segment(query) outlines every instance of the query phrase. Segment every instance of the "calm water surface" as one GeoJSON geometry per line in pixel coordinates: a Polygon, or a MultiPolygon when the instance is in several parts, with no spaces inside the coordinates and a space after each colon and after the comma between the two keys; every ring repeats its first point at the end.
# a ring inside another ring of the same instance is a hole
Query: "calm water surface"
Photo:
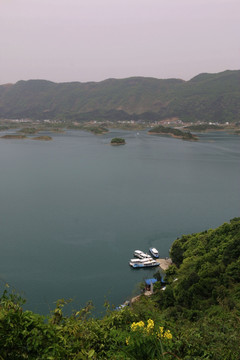
{"type": "Polygon", "coordinates": [[[240,214],[240,137],[221,132],[202,134],[199,142],[187,142],[167,137],[151,136],[144,132],[132,132],[113,130],[109,133],[100,137],[78,131],[69,131],[64,134],[54,134],[51,142],[24,140],[0,140],[0,270],[1,288],[7,282],[27,298],[27,308],[46,314],[54,305],[54,301],[60,298],[73,298],[75,302],[71,306],[76,309],[82,306],[89,300],[93,300],[97,313],[101,313],[103,304],[106,299],[117,306],[138,291],[137,284],[145,278],[152,276],[155,270],[133,270],[127,265],[135,249],[147,251],[150,245],[158,248],[162,257],[168,256],[169,249],[173,241],[182,235],[214,228],[240,214]],[[109,146],[110,138],[120,136],[126,139],[127,145],[116,147],[109,146]]]}

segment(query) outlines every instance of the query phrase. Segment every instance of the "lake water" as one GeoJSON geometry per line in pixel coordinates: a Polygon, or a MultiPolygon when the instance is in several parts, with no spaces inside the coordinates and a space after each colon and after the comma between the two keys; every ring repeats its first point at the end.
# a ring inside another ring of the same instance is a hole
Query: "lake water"
{"type": "Polygon", "coordinates": [[[182,235],[214,228],[240,214],[240,137],[221,132],[201,134],[199,142],[188,142],[167,137],[149,135],[145,132],[111,130],[108,134],[97,136],[82,131],[68,131],[63,134],[51,134],[54,140],[49,142],[26,140],[0,140],[0,280],[0,288],[7,282],[27,298],[27,308],[45,314],[54,307],[54,301],[61,298],[74,300],[71,308],[78,309],[91,299],[99,315],[105,301],[118,305],[138,292],[138,283],[144,279],[152,276],[157,269],[132,270],[127,264],[135,249],[146,251],[151,246],[158,248],[161,257],[166,257],[173,241],[182,235]],[[125,137],[127,145],[115,147],[109,145],[110,139],[116,136],[125,137]]]}

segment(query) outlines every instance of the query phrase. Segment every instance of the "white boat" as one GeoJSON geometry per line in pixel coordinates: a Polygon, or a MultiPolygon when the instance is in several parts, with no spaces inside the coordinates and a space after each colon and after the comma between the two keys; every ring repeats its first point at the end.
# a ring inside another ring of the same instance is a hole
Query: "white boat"
{"type": "Polygon", "coordinates": [[[146,259],[134,258],[135,259],[131,259],[130,262],[135,263],[142,263],[146,261],[146,259]]]}
{"type": "Polygon", "coordinates": [[[150,247],[149,250],[150,254],[155,258],[159,258],[159,253],[157,249],[153,247],[150,247]]]}
{"type": "Polygon", "coordinates": [[[150,260],[148,260],[143,263],[144,265],[144,266],[148,267],[149,266],[159,266],[160,265],[156,260],[152,259],[150,260]]]}
{"type": "Polygon", "coordinates": [[[141,268],[152,267],[159,266],[159,263],[153,259],[152,258],[150,259],[131,259],[129,263],[129,265],[133,267],[134,268],[141,268]],[[136,261],[131,261],[133,260],[138,260],[136,261]]]}
{"type": "Polygon", "coordinates": [[[135,256],[141,259],[147,259],[145,258],[149,259],[151,259],[153,258],[149,255],[140,250],[135,250],[134,252],[134,256],[135,256]]]}

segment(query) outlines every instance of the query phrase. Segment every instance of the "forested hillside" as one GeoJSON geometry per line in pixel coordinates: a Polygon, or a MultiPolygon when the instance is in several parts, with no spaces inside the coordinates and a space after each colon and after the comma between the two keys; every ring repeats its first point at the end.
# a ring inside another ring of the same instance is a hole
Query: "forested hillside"
{"type": "MultiPolygon", "coordinates": [[[[168,269],[164,284],[158,281],[153,295],[149,297],[142,295],[140,300],[119,310],[106,309],[106,314],[102,319],[97,319],[90,316],[91,302],[83,309],[77,310],[70,316],[64,316],[64,300],[58,301],[56,309],[46,318],[22,309],[22,302],[20,298],[9,291],[6,286],[0,299],[0,358],[5,360],[20,359],[76,359],[140,359],[144,360],[153,359],[194,359],[235,360],[239,359],[240,337],[240,218],[236,218],[214,230],[210,229],[196,234],[182,236],[173,243],[170,254],[174,264],[168,269]]],[[[156,278],[160,279],[159,273],[155,273],[156,278]]]]}
{"type": "Polygon", "coordinates": [[[138,77],[122,79],[110,79],[100,82],[79,83],[81,82],[61,83],[57,84],[49,81],[39,80],[20,81],[15,84],[0,85],[0,118],[22,118],[71,120],[78,121],[101,120],[138,120],[153,121],[173,117],[177,117],[186,122],[206,121],[223,123],[228,122],[237,122],[240,118],[240,71],[226,71],[218,74],[201,74],[188,81],[177,79],[161,79],[138,77]]]}

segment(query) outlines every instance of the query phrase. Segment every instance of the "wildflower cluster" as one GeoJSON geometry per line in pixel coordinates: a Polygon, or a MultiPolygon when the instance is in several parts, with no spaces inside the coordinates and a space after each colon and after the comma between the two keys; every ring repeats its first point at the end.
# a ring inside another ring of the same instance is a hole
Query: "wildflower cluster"
{"type": "Polygon", "coordinates": [[[140,360],[153,359],[163,359],[166,351],[172,350],[174,343],[171,341],[173,337],[170,330],[165,330],[163,326],[157,326],[152,319],[148,319],[147,322],[140,321],[138,322],[133,322],[130,326],[131,331],[126,338],[125,342],[127,346],[126,346],[125,350],[128,355],[132,358],[140,360]],[[165,351],[164,347],[168,348],[165,351]]]}
{"type": "MultiPolygon", "coordinates": [[[[158,338],[159,339],[166,339],[170,340],[172,339],[172,335],[170,331],[171,330],[165,330],[163,329],[165,328],[160,326],[158,330],[153,329],[155,328],[155,326],[154,322],[152,319],[148,319],[146,326],[145,325],[144,321],[134,322],[131,325],[131,331],[134,332],[141,332],[144,336],[148,336],[152,335],[158,338]]],[[[126,344],[129,345],[131,338],[130,336],[126,338],[126,344]]]]}
{"type": "Polygon", "coordinates": [[[171,330],[166,330],[165,332],[163,327],[159,327],[159,330],[157,332],[157,337],[163,339],[163,338],[171,340],[172,339],[172,335],[170,331],[171,330]]]}
{"type": "Polygon", "coordinates": [[[152,332],[154,328],[154,321],[151,319],[150,318],[147,322],[147,325],[146,330],[148,334],[152,332]]]}
{"type": "Polygon", "coordinates": [[[137,331],[144,328],[145,326],[144,322],[142,321],[138,322],[133,322],[131,325],[131,330],[133,331],[137,331]]]}

